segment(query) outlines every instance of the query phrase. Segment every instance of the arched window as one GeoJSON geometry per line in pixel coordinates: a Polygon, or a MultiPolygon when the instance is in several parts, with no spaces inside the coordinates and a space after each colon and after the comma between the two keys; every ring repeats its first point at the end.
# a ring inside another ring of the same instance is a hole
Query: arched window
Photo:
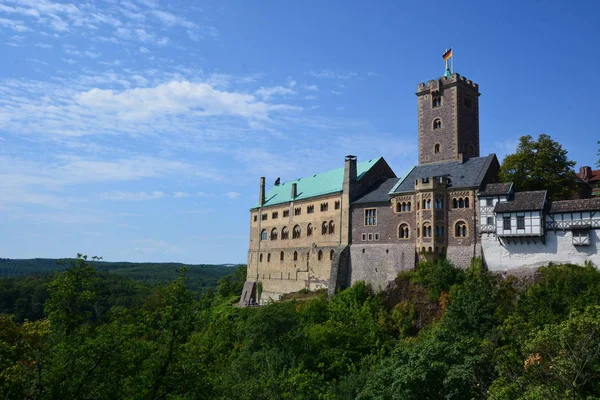
{"type": "Polygon", "coordinates": [[[278,233],[276,228],[273,228],[270,235],[270,240],[277,240],[278,233]]]}
{"type": "Polygon", "coordinates": [[[444,237],[444,226],[439,225],[437,226],[436,227],[436,237],[444,237]]]}
{"type": "Polygon", "coordinates": [[[404,209],[405,203],[403,203],[397,202],[396,205],[396,212],[400,212],[404,211],[404,209]]]}
{"type": "Polygon", "coordinates": [[[312,236],[312,233],[313,229],[312,224],[309,223],[307,227],[307,237],[312,236]]]}
{"type": "Polygon", "coordinates": [[[464,200],[463,198],[459,198],[458,203],[458,208],[464,208],[464,200]]]}
{"type": "Polygon", "coordinates": [[[272,254],[268,253],[267,258],[267,262],[270,262],[271,260],[271,255],[272,254]]]}
{"type": "Polygon", "coordinates": [[[465,222],[463,221],[458,221],[455,225],[455,236],[458,237],[466,237],[467,235],[467,226],[465,222]]]}
{"type": "Polygon", "coordinates": [[[297,251],[294,251],[293,256],[293,260],[296,261],[298,260],[298,255],[297,251]]]}
{"type": "Polygon", "coordinates": [[[436,118],[433,122],[433,129],[436,130],[441,128],[442,124],[441,120],[438,118],[436,118]]]}
{"type": "Polygon", "coordinates": [[[322,235],[323,235],[327,234],[327,230],[328,226],[326,221],[325,220],[322,224],[322,235]]]}
{"type": "Polygon", "coordinates": [[[261,241],[266,241],[267,239],[267,230],[265,229],[264,228],[261,232],[261,241]]]}
{"type": "Polygon", "coordinates": [[[411,202],[409,202],[411,201],[407,202],[407,210],[405,210],[410,212],[411,210],[411,202]]]}
{"type": "Polygon", "coordinates": [[[263,256],[262,252],[259,256],[259,262],[262,262],[263,260],[263,256]]]}
{"type": "Polygon", "coordinates": [[[469,208],[469,198],[467,198],[469,197],[465,198],[464,202],[465,204],[465,208],[469,208]]]}
{"type": "Polygon", "coordinates": [[[318,255],[318,259],[320,262],[323,258],[323,254],[322,250],[319,250],[318,255]]]}
{"type": "Polygon", "coordinates": [[[280,261],[284,261],[284,253],[282,250],[280,253],[280,261]]]}
{"type": "Polygon", "coordinates": [[[330,252],[330,260],[333,260],[334,255],[334,251],[333,248],[330,252]]]}
{"type": "Polygon", "coordinates": [[[439,152],[440,154],[440,144],[435,144],[434,149],[434,153],[438,154],[439,152]]]}
{"type": "Polygon", "coordinates": [[[453,198],[452,202],[453,208],[458,208],[458,202],[456,198],[453,198]]]}
{"type": "Polygon", "coordinates": [[[408,239],[409,237],[409,228],[407,224],[405,223],[404,223],[400,225],[398,229],[398,237],[401,239],[408,239]]]}
{"type": "Polygon", "coordinates": [[[283,240],[287,240],[289,237],[289,231],[287,227],[283,227],[281,231],[281,239],[283,240]]]}
{"type": "Polygon", "coordinates": [[[428,251],[430,254],[433,250],[431,246],[429,248],[428,246],[428,251]]]}
{"type": "Polygon", "coordinates": [[[335,232],[335,225],[333,220],[329,222],[329,234],[334,234],[335,232]]]}
{"type": "Polygon", "coordinates": [[[299,239],[301,236],[301,227],[300,229],[299,225],[295,225],[293,229],[292,239],[299,239]]]}
{"type": "Polygon", "coordinates": [[[432,96],[432,108],[436,108],[441,106],[441,97],[439,96],[432,96]]]}
{"type": "Polygon", "coordinates": [[[422,229],[423,227],[423,237],[431,237],[432,229],[430,224],[428,223],[424,223],[422,229]]]}

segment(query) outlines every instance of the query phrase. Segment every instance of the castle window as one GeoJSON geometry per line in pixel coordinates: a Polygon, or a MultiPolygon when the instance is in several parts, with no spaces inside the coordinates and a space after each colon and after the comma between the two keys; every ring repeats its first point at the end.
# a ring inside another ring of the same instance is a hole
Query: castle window
{"type": "Polygon", "coordinates": [[[423,199],[422,204],[423,202],[423,209],[431,209],[431,199],[423,199]]]}
{"type": "Polygon", "coordinates": [[[298,255],[297,251],[294,251],[293,256],[293,260],[296,261],[298,260],[298,255]]]}
{"type": "Polygon", "coordinates": [[[326,221],[325,220],[322,224],[322,235],[323,235],[327,234],[327,230],[328,226],[326,221]]]}
{"type": "Polygon", "coordinates": [[[262,213],[261,220],[263,221],[267,220],[267,216],[268,217],[266,213],[264,213],[263,215],[262,213]]]}
{"type": "Polygon", "coordinates": [[[467,235],[467,226],[465,222],[461,221],[460,221],[455,224],[455,236],[458,237],[466,237],[467,235]]]}
{"type": "Polygon", "coordinates": [[[276,228],[273,228],[270,235],[270,240],[277,240],[278,234],[278,232],[276,228]]]}
{"type": "Polygon", "coordinates": [[[440,226],[436,226],[436,237],[440,238],[443,237],[444,237],[444,226],[438,225],[440,226]]]}
{"type": "Polygon", "coordinates": [[[254,215],[253,217],[253,221],[256,222],[257,222],[257,215],[254,215]]]}
{"type": "Polygon", "coordinates": [[[330,221],[329,224],[329,234],[334,234],[335,232],[335,226],[334,221],[330,221]]]}
{"type": "Polygon", "coordinates": [[[307,206],[307,214],[310,214],[314,212],[314,205],[311,205],[307,206]]]}
{"type": "Polygon", "coordinates": [[[423,227],[423,236],[424,238],[433,236],[432,235],[432,228],[430,224],[426,223],[424,223],[422,229],[423,227]]]}
{"type": "Polygon", "coordinates": [[[287,227],[283,227],[281,231],[281,239],[283,240],[287,240],[289,237],[289,231],[287,227]]]}
{"type": "MultiPolygon", "coordinates": [[[[259,262],[262,262],[263,260],[263,256],[262,252],[259,256],[259,262]]],[[[264,279],[264,274],[263,277],[264,279]]]]}
{"type": "Polygon", "coordinates": [[[469,208],[469,199],[467,196],[464,200],[464,204],[465,208],[469,208]]]}
{"type": "Polygon", "coordinates": [[[472,99],[468,97],[465,97],[463,101],[464,106],[470,109],[472,108],[472,99]]]}
{"type": "Polygon", "coordinates": [[[373,241],[373,235],[372,233],[368,233],[368,241],[373,241]]]}
{"type": "Polygon", "coordinates": [[[434,153],[436,154],[440,153],[440,144],[435,144],[434,149],[434,153]]]}
{"type": "Polygon", "coordinates": [[[297,216],[301,215],[301,207],[296,207],[294,210],[294,215],[297,216]]]}
{"type": "Polygon", "coordinates": [[[307,237],[313,236],[312,235],[312,233],[313,229],[312,224],[309,223],[307,227],[307,237]]]}
{"type": "Polygon", "coordinates": [[[517,229],[524,230],[525,228],[525,217],[523,216],[517,216],[517,229]]]}
{"type": "Polygon", "coordinates": [[[333,248],[330,252],[330,260],[333,260],[334,255],[334,251],[333,248]]]}
{"type": "Polygon", "coordinates": [[[267,239],[267,230],[265,229],[264,228],[261,232],[261,241],[266,241],[267,239]]]}
{"type": "Polygon", "coordinates": [[[443,199],[435,199],[435,209],[443,209],[443,199]]]}
{"type": "Polygon", "coordinates": [[[338,210],[340,207],[340,201],[335,201],[334,206],[335,210],[338,210]]]}
{"type": "Polygon", "coordinates": [[[364,233],[361,235],[361,239],[362,241],[366,241],[367,239],[367,237],[366,233],[364,233]]]}
{"type": "Polygon", "coordinates": [[[280,253],[280,261],[284,261],[284,253],[282,250],[280,253]]]}
{"type": "Polygon", "coordinates": [[[410,201],[406,203],[406,211],[409,212],[411,211],[411,203],[410,201]]]}
{"type": "Polygon", "coordinates": [[[323,258],[323,254],[322,250],[319,250],[318,255],[318,259],[320,262],[323,258]]]}
{"type": "Polygon", "coordinates": [[[464,200],[463,198],[459,198],[458,201],[458,208],[464,208],[464,200]]]}
{"type": "Polygon", "coordinates": [[[328,211],[328,203],[322,203],[320,206],[320,210],[321,212],[328,211]]]}
{"type": "Polygon", "coordinates": [[[506,230],[510,230],[511,228],[511,218],[509,217],[503,217],[503,229],[506,230]]]}
{"type": "Polygon", "coordinates": [[[380,239],[380,235],[379,233],[375,233],[374,235],[374,239],[375,241],[379,241],[380,239]]]}
{"type": "Polygon", "coordinates": [[[398,231],[398,237],[401,239],[409,239],[410,235],[409,234],[410,230],[408,225],[405,223],[404,223],[400,225],[398,231]]]}
{"type": "Polygon", "coordinates": [[[452,203],[453,208],[458,208],[458,200],[455,198],[453,198],[452,203]]]}
{"type": "Polygon", "coordinates": [[[297,224],[295,227],[294,225],[292,236],[293,239],[299,239],[301,236],[301,229],[297,224]]]}
{"type": "Polygon", "coordinates": [[[432,96],[432,108],[436,108],[441,106],[441,97],[439,96],[432,96]]]}
{"type": "Polygon", "coordinates": [[[271,255],[272,254],[268,253],[267,258],[267,262],[270,262],[271,260],[271,255]]]}
{"type": "Polygon", "coordinates": [[[276,211],[277,212],[272,212],[272,219],[277,219],[278,217],[278,212],[276,211]]]}
{"type": "Polygon", "coordinates": [[[404,211],[403,208],[405,205],[405,203],[398,203],[400,202],[396,203],[396,212],[400,212],[404,211]]]}
{"type": "Polygon", "coordinates": [[[377,216],[376,209],[367,209],[364,211],[365,217],[365,226],[373,226],[377,225],[377,216]]]}
{"type": "Polygon", "coordinates": [[[289,217],[289,210],[284,210],[283,213],[283,217],[289,217]]]}
{"type": "Polygon", "coordinates": [[[442,124],[441,119],[437,118],[433,121],[433,130],[441,129],[442,124]]]}

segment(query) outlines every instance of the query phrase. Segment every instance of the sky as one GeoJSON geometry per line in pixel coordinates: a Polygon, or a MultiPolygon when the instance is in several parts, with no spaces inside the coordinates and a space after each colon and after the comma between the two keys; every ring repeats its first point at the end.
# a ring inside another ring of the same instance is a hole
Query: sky
{"type": "Polygon", "coordinates": [[[417,163],[417,114],[415,93],[418,83],[441,77],[445,69],[441,55],[449,46],[454,49],[454,71],[480,84],[480,154],[496,153],[499,159],[515,151],[520,136],[546,134],[561,143],[577,166],[596,164],[600,129],[598,106],[600,55],[598,50],[600,2],[588,1],[338,1],[213,0],[208,1],[112,0],[68,3],[49,0],[0,0],[0,258],[72,257],[79,253],[102,256],[107,261],[172,261],[190,263],[245,263],[250,219],[249,209],[257,202],[260,176],[266,176],[268,188],[278,176],[284,181],[343,166],[345,154],[355,154],[360,161],[383,155],[399,177],[417,163]]]}

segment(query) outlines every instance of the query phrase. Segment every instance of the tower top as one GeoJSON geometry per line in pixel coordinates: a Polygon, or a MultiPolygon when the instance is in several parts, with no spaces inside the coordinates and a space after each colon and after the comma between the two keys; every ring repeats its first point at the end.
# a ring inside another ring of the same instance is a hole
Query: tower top
{"type": "Polygon", "coordinates": [[[452,48],[448,49],[445,49],[447,50],[443,53],[442,57],[445,62],[445,68],[444,77],[450,77],[452,74],[448,61],[452,56],[453,52],[452,48]]]}

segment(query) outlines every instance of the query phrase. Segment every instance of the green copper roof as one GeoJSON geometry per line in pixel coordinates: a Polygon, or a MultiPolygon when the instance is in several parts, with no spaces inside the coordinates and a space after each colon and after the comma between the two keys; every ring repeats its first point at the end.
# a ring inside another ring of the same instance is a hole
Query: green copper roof
{"type": "MultiPolygon", "coordinates": [[[[344,176],[344,167],[282,183],[278,186],[274,186],[266,193],[264,207],[289,202],[293,200],[300,200],[342,191],[343,180],[344,176]],[[293,199],[291,197],[292,182],[297,184],[297,196],[293,199]]],[[[382,158],[377,158],[357,163],[357,179],[361,179],[364,174],[382,158]]],[[[258,208],[257,204],[252,208],[258,208]]]]}

